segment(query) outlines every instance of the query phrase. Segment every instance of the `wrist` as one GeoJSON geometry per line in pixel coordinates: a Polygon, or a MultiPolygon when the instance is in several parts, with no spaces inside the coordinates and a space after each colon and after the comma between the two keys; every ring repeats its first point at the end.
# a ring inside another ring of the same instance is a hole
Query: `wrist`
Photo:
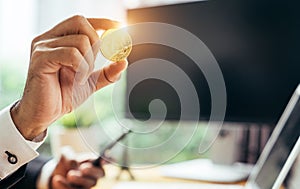
{"type": "Polygon", "coordinates": [[[42,128],[44,127],[39,127],[35,124],[32,124],[35,122],[32,120],[30,120],[30,116],[28,116],[26,112],[22,110],[20,101],[17,101],[12,107],[10,110],[11,117],[14,123],[14,124],[18,130],[26,140],[32,141],[33,139],[45,131],[37,129],[38,128],[42,128]]]}

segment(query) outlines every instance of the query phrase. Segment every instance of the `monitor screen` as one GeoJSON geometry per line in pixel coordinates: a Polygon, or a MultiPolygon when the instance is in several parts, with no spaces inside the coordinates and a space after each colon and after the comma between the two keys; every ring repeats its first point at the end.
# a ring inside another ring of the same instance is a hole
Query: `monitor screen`
{"type": "MultiPolygon", "coordinates": [[[[232,122],[243,122],[275,124],[279,118],[294,90],[300,81],[300,20],[299,2],[291,0],[286,1],[272,0],[254,0],[250,1],[236,0],[209,0],[188,3],[131,9],[127,11],[127,21],[129,26],[134,24],[148,22],[157,22],[175,25],[188,31],[199,38],[209,49],[215,58],[222,72],[226,88],[226,106],[225,121],[232,122]]],[[[149,103],[157,98],[163,101],[167,109],[166,120],[191,119],[188,115],[195,110],[187,110],[186,114],[182,114],[180,100],[178,95],[171,84],[153,77],[137,82],[136,75],[146,75],[151,66],[151,62],[143,69],[139,69],[138,73],[132,69],[127,70],[126,117],[145,120],[150,119],[149,110],[149,103]]],[[[200,109],[198,120],[208,120],[210,116],[212,103],[209,86],[202,70],[197,67],[195,62],[184,53],[174,48],[159,44],[144,43],[135,45],[128,59],[129,67],[144,59],[156,60],[150,58],[163,59],[171,62],[187,74],[195,87],[199,99],[200,109]]],[[[153,68],[170,75],[169,70],[157,66],[153,68]]],[[[153,118],[160,118],[160,110],[151,114],[153,118]]],[[[141,31],[138,35],[147,35],[146,31],[141,31]]],[[[215,121],[223,121],[218,119],[215,115],[215,121]]],[[[134,42],[135,35],[131,34],[134,42]]],[[[186,91],[187,95],[191,93],[186,91]]]]}

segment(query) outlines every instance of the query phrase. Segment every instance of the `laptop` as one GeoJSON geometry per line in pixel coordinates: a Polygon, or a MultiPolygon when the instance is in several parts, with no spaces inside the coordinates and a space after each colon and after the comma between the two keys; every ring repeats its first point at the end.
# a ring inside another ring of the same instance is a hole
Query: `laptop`
{"type": "Polygon", "coordinates": [[[300,86],[299,84],[288,104],[265,147],[258,161],[251,172],[251,173],[245,186],[241,186],[229,184],[204,184],[177,182],[120,182],[112,189],[136,189],[140,188],[147,189],[215,189],[276,189],[280,188],[294,161],[299,154],[300,150],[300,86]]]}

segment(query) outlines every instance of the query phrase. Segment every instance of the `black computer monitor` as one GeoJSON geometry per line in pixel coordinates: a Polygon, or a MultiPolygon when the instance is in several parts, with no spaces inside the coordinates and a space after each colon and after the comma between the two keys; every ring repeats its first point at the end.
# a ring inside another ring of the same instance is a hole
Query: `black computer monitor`
{"type": "MultiPolygon", "coordinates": [[[[277,0],[253,0],[249,1],[239,0],[210,0],[188,3],[131,9],[127,11],[129,25],[145,22],[157,22],[173,24],[189,31],[203,41],[215,57],[222,72],[226,87],[226,97],[227,101],[225,121],[232,122],[264,123],[274,125],[278,120],[295,88],[300,82],[300,13],[299,9],[300,3],[294,0],[281,1],[277,0]]],[[[145,120],[149,118],[149,103],[155,99],[161,99],[165,103],[167,110],[166,120],[190,119],[188,115],[181,115],[180,99],[172,87],[168,83],[152,78],[136,83],[135,74],[143,75],[148,69],[141,69],[137,74],[128,68],[127,77],[127,86],[126,117],[145,120]]],[[[140,44],[134,46],[132,52],[128,58],[129,66],[140,60],[148,58],[162,58],[175,64],[186,73],[192,81],[198,93],[200,108],[199,120],[208,120],[211,112],[211,94],[206,80],[202,72],[189,57],[176,49],[157,44],[140,44]]],[[[160,118],[159,111],[158,115],[152,114],[152,118],[160,118]]],[[[168,75],[170,70],[164,70],[168,75]]],[[[136,36],[132,35],[134,42],[136,36]]],[[[158,67],[155,69],[163,69],[158,67]]]]}

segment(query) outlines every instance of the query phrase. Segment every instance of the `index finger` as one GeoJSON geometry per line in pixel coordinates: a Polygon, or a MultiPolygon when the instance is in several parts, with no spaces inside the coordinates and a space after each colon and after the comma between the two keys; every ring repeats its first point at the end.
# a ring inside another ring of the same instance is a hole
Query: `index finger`
{"type": "Polygon", "coordinates": [[[58,24],[50,30],[43,34],[37,37],[34,41],[38,41],[42,39],[46,39],[68,35],[81,34],[87,35],[89,37],[91,44],[92,45],[98,41],[99,37],[96,31],[97,30],[102,30],[100,29],[106,30],[112,28],[114,28],[120,26],[120,23],[118,22],[107,19],[101,18],[90,18],[88,19],[82,16],[76,15],[58,24]]]}
{"type": "Polygon", "coordinates": [[[100,29],[107,30],[113,28],[117,28],[121,26],[120,22],[114,21],[109,19],[99,18],[89,18],[87,19],[88,21],[95,30],[102,30],[100,29]]]}

